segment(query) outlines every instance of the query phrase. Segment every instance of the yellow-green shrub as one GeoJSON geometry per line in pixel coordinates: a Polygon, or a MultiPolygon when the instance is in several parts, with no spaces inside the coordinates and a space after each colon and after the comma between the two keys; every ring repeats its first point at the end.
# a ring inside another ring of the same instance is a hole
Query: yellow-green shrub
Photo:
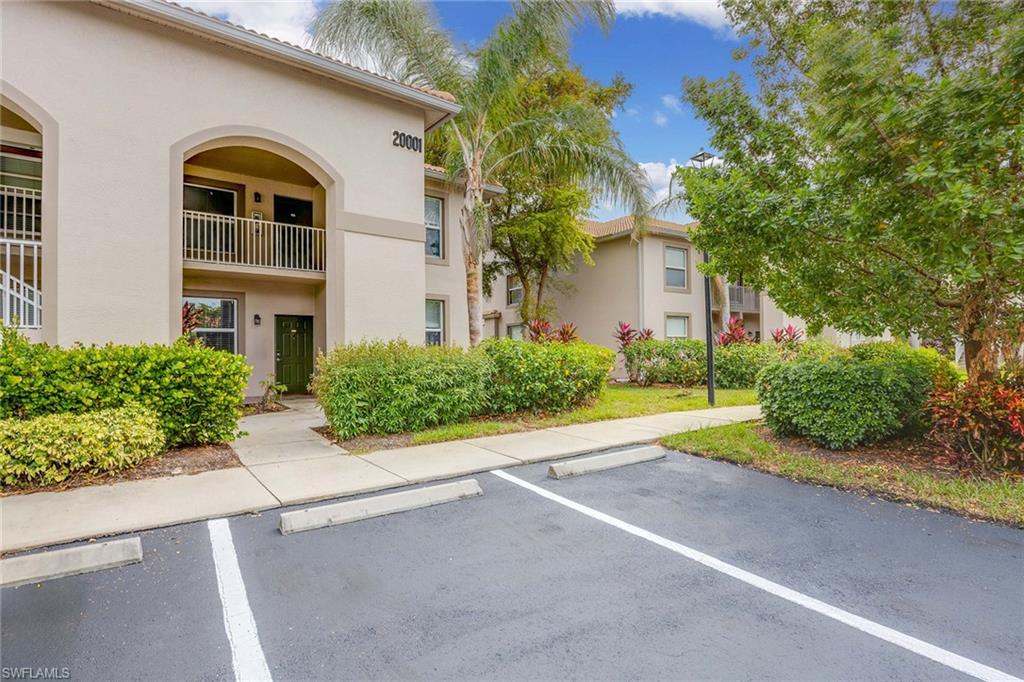
{"type": "Polygon", "coordinates": [[[3,329],[0,345],[0,418],[27,418],[56,413],[80,413],[135,403],[150,408],[157,413],[169,447],[228,441],[236,435],[249,371],[243,356],[180,341],[170,345],[153,344],[58,347],[30,343],[9,329],[3,329]]]}
{"type": "Polygon", "coordinates": [[[156,412],[143,407],[133,405],[79,414],[56,414],[27,419],[0,419],[0,480],[5,486],[44,485],[60,482],[76,473],[100,473],[125,469],[162,452],[165,441],[156,412]]]}

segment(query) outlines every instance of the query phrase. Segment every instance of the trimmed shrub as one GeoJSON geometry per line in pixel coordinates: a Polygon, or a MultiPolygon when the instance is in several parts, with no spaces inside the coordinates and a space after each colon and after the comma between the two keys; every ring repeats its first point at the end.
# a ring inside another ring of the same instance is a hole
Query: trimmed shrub
{"type": "Polygon", "coordinates": [[[139,406],[133,405],[81,414],[52,414],[29,419],[0,419],[0,480],[5,486],[46,485],[59,482],[78,472],[94,474],[125,469],[161,452],[165,441],[156,412],[139,406]]]}
{"type": "Polygon", "coordinates": [[[350,438],[367,433],[384,434],[418,430],[459,421],[482,412],[487,400],[486,388],[491,372],[490,363],[482,353],[457,348],[412,346],[404,341],[375,341],[337,347],[327,354],[317,357],[316,371],[311,387],[333,430],[341,438],[350,438]]]}
{"type": "Polygon", "coordinates": [[[927,400],[931,384],[921,382],[919,368],[906,363],[866,360],[837,355],[824,360],[811,359],[774,363],[762,370],[757,379],[757,392],[765,422],[776,434],[802,436],[830,449],[841,449],[888,438],[915,424],[927,400]]]}
{"type": "Polygon", "coordinates": [[[0,347],[0,418],[27,418],[56,413],[80,413],[135,403],[151,409],[157,414],[169,447],[228,441],[236,435],[249,371],[244,357],[181,340],[171,345],[115,345],[63,348],[31,343],[6,329],[0,347]]]}
{"type": "Polygon", "coordinates": [[[488,340],[480,347],[492,363],[492,374],[488,383],[488,410],[492,413],[510,413],[529,410],[536,411],[560,411],[596,399],[605,385],[615,357],[613,350],[579,341],[567,343],[532,343],[506,338],[488,340]]]}
{"type": "Polygon", "coordinates": [[[714,353],[716,386],[727,389],[738,388],[749,388],[754,386],[758,373],[762,369],[780,358],[779,350],[773,345],[757,343],[732,343],[728,345],[715,346],[714,353]]]}
{"type": "Polygon", "coordinates": [[[706,345],[702,340],[690,339],[656,340],[651,339],[631,342],[622,351],[625,361],[627,373],[637,383],[646,386],[656,383],[668,383],[686,386],[694,386],[706,383],[707,376],[706,353],[706,345]]]}
{"type": "Polygon", "coordinates": [[[897,407],[902,407],[901,419],[910,431],[922,433],[930,426],[930,418],[926,409],[928,397],[937,385],[954,384],[958,382],[958,375],[955,365],[932,348],[911,348],[908,344],[892,341],[880,341],[859,344],[850,348],[851,357],[865,362],[876,363],[892,368],[904,377],[906,382],[907,401],[897,407]]]}

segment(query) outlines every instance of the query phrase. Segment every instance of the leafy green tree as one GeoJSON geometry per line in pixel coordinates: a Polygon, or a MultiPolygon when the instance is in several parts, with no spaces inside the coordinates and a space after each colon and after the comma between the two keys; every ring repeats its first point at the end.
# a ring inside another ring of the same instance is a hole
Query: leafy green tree
{"type": "Polygon", "coordinates": [[[947,341],[962,338],[971,379],[990,377],[1002,354],[1009,355],[1024,339],[1024,13],[1020,2],[964,2],[953,4],[913,0],[862,3],[858,0],[722,0],[735,31],[751,40],[743,57],[752,56],[759,88],[756,97],[748,93],[737,75],[714,81],[697,78],[684,80],[684,98],[708,124],[724,161],[722,167],[681,171],[690,213],[702,222],[694,241],[713,255],[712,271],[743,274],[745,281],[767,291],[785,311],[805,318],[813,328],[829,324],[844,330],[876,335],[885,330],[947,341]]]}
{"type": "Polygon", "coordinates": [[[313,24],[314,47],[354,60],[368,59],[375,70],[403,82],[452,93],[463,108],[445,127],[444,167],[466,187],[460,221],[466,275],[470,344],[478,344],[483,332],[482,287],[482,261],[490,240],[484,186],[498,182],[504,168],[520,159],[529,158],[533,167],[566,168],[583,175],[582,180],[608,198],[630,206],[643,207],[646,183],[638,167],[632,163],[621,144],[589,144],[571,131],[592,125],[596,108],[575,103],[514,120],[509,114],[514,108],[510,98],[520,77],[533,65],[566,54],[570,29],[592,19],[605,29],[613,22],[615,11],[612,0],[551,0],[513,3],[513,11],[476,50],[463,50],[439,24],[431,5],[416,0],[345,0],[323,6],[313,24]]]}
{"type": "MultiPolygon", "coordinates": [[[[495,256],[484,276],[500,272],[514,276],[522,283],[523,293],[519,316],[526,320],[547,319],[556,313],[544,294],[553,286],[558,286],[557,273],[573,270],[580,256],[584,262],[592,265],[593,238],[583,228],[582,219],[591,210],[592,194],[585,181],[586,169],[568,165],[552,166],[537,163],[526,155],[515,158],[502,170],[500,181],[506,192],[490,202],[491,252],[495,256]]],[[[568,139],[576,138],[581,145],[618,145],[618,137],[611,124],[613,114],[631,93],[633,87],[618,75],[607,85],[586,78],[578,67],[571,67],[563,57],[536,64],[518,79],[515,90],[507,100],[508,109],[495,112],[496,120],[510,124],[528,118],[537,118],[560,107],[573,106],[589,107],[594,111],[588,125],[557,133],[568,139]]]]}

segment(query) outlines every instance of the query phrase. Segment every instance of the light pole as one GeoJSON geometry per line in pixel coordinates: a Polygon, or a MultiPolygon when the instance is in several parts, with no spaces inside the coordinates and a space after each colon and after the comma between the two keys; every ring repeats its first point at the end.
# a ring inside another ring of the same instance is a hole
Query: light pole
{"type": "MultiPolygon", "coordinates": [[[[706,273],[704,277],[705,303],[705,316],[707,379],[708,400],[709,406],[715,406],[715,387],[714,348],[712,317],[712,302],[710,278],[706,273]]],[[[703,168],[714,156],[702,149],[697,154],[690,158],[690,162],[694,167],[703,168]]],[[[705,264],[709,263],[709,254],[706,249],[703,254],[703,260],[705,264]]]]}

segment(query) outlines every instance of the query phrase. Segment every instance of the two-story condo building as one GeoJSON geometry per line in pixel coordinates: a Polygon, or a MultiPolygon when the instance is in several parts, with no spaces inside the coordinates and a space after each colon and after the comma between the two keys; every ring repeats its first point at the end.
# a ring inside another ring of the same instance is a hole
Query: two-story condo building
{"type": "Polygon", "coordinates": [[[102,0],[95,2],[17,2],[0,4],[2,74],[0,108],[0,320],[21,326],[31,338],[55,344],[171,342],[181,334],[185,310],[191,311],[196,332],[209,344],[245,354],[254,368],[248,392],[257,393],[259,381],[271,374],[294,390],[305,390],[316,349],[365,338],[399,338],[428,343],[464,342],[468,335],[464,273],[455,230],[461,199],[438,169],[423,167],[423,135],[459,110],[451,95],[405,85],[163,0],[102,0]]]}

